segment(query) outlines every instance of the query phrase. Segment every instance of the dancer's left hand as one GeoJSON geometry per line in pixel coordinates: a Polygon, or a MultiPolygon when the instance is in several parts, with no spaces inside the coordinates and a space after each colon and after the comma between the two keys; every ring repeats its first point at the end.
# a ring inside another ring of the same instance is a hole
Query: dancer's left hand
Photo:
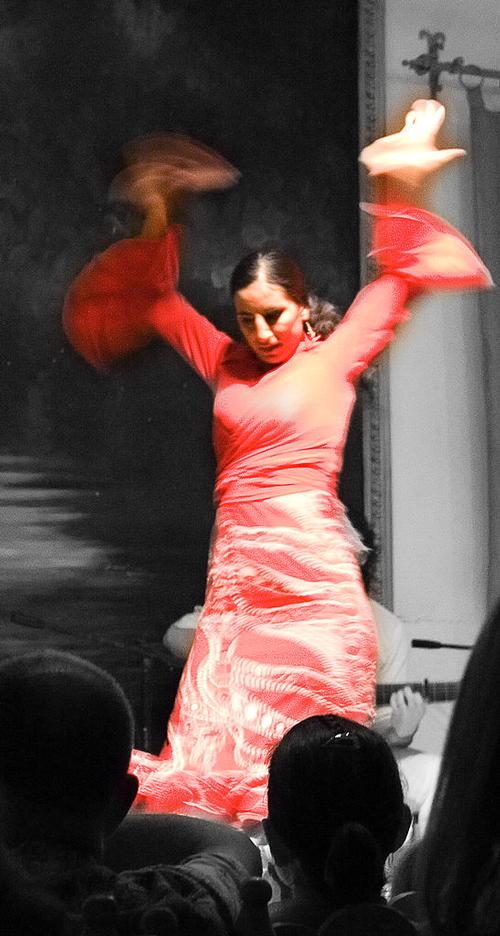
{"type": "Polygon", "coordinates": [[[380,138],[362,150],[359,159],[368,169],[371,176],[387,174],[413,185],[419,184],[423,177],[460,156],[465,155],[465,150],[459,148],[437,149],[435,139],[445,119],[445,107],[436,100],[416,100],[406,116],[404,127],[397,133],[380,138]]]}

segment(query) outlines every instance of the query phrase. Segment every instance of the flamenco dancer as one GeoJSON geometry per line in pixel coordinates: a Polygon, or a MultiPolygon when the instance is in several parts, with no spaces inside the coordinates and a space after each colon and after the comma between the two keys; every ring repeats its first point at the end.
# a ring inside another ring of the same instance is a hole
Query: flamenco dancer
{"type": "MultiPolygon", "coordinates": [[[[344,317],[325,339],[323,324],[331,308],[310,297],[298,266],[279,251],[257,252],[241,260],[231,277],[231,292],[243,340],[236,343],[191,307],[176,290],[179,230],[169,224],[173,203],[187,192],[233,184],[237,173],[216,154],[184,138],[164,137],[133,144],[126,153],[129,166],[116,180],[115,190],[144,210],[143,235],[116,244],[89,263],[67,295],[64,322],[70,342],[93,366],[102,369],[159,335],[185,358],[215,392],[213,434],[217,465],[215,496],[217,509],[204,607],[168,726],[168,741],[158,758],[136,751],[131,764],[141,780],[137,806],[148,810],[209,815],[235,822],[258,821],[266,815],[267,764],[271,750],[292,725],[313,714],[332,712],[365,724],[373,716],[376,652],[375,627],[357,562],[357,548],[336,491],[357,379],[392,339],[397,325],[408,317],[407,302],[422,290],[490,286],[490,276],[475,252],[456,230],[434,215],[399,200],[390,204],[364,206],[375,218],[373,253],[382,274],[360,292],[344,317]]],[[[372,175],[389,174],[402,189],[413,186],[439,166],[462,154],[463,150],[437,150],[434,141],[444,118],[444,108],[435,101],[416,101],[401,132],[369,146],[360,156],[372,175]]]]}

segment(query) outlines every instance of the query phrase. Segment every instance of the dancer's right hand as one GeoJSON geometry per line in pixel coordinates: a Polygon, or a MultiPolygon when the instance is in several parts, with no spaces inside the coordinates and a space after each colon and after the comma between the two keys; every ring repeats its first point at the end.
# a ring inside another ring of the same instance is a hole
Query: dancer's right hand
{"type": "Polygon", "coordinates": [[[184,136],[176,134],[161,134],[138,139],[128,144],[123,151],[127,167],[115,177],[110,190],[110,197],[130,202],[136,207],[146,211],[159,202],[166,204],[180,193],[207,191],[232,186],[239,177],[239,173],[228,161],[205,145],[184,136]]]}

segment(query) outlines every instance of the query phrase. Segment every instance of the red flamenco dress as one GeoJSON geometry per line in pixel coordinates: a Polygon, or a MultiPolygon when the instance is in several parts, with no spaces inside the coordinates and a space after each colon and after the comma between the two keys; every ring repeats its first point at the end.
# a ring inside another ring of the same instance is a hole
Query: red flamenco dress
{"type": "Polygon", "coordinates": [[[423,288],[485,287],[492,281],[477,255],[457,231],[430,213],[400,204],[366,208],[376,217],[374,251],[383,275],[361,291],[335,331],[323,343],[304,339],[291,359],[275,368],[259,361],[245,344],[236,343],[193,309],[175,290],[178,233],[172,228],[162,240],[133,239],[116,244],[89,264],[70,290],[65,307],[65,327],[70,340],[91,364],[104,369],[155,334],[167,340],[190,364],[214,392],[213,439],[217,462],[215,497],[217,508],[204,607],[168,726],[168,740],[159,757],[135,751],[131,763],[141,782],[137,805],[148,810],[196,814],[241,822],[258,820],[266,815],[267,760],[272,749],[290,726],[310,715],[334,711],[363,723],[373,715],[376,655],[375,628],[337,487],[357,379],[394,337],[396,326],[407,317],[406,300],[423,288]]]}

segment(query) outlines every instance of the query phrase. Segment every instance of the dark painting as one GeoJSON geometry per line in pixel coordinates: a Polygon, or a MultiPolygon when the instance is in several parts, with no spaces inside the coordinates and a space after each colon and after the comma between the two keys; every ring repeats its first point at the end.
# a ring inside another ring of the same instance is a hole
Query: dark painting
{"type": "MultiPolygon", "coordinates": [[[[104,633],[117,620],[127,621],[137,635],[157,640],[175,617],[202,601],[212,512],[213,464],[210,439],[211,398],[207,389],[170,348],[156,342],[106,375],[93,371],[67,344],[60,325],[65,290],[92,255],[137,230],[138,219],[125,205],[108,200],[108,186],[121,165],[121,149],[128,140],[153,132],[180,131],[208,144],[239,168],[242,180],[231,190],[199,197],[186,207],[181,287],[192,303],[224,329],[235,334],[227,285],[231,270],[241,255],[270,242],[280,244],[303,265],[312,288],[346,309],[358,286],[357,95],[357,4],[351,0],[301,0],[288,4],[272,0],[84,0],[25,0],[21,3],[2,1],[0,7],[1,76],[0,199],[1,372],[2,611],[35,613],[60,625],[77,618],[104,633]]],[[[355,524],[363,523],[359,415],[343,489],[355,524]]]]}

